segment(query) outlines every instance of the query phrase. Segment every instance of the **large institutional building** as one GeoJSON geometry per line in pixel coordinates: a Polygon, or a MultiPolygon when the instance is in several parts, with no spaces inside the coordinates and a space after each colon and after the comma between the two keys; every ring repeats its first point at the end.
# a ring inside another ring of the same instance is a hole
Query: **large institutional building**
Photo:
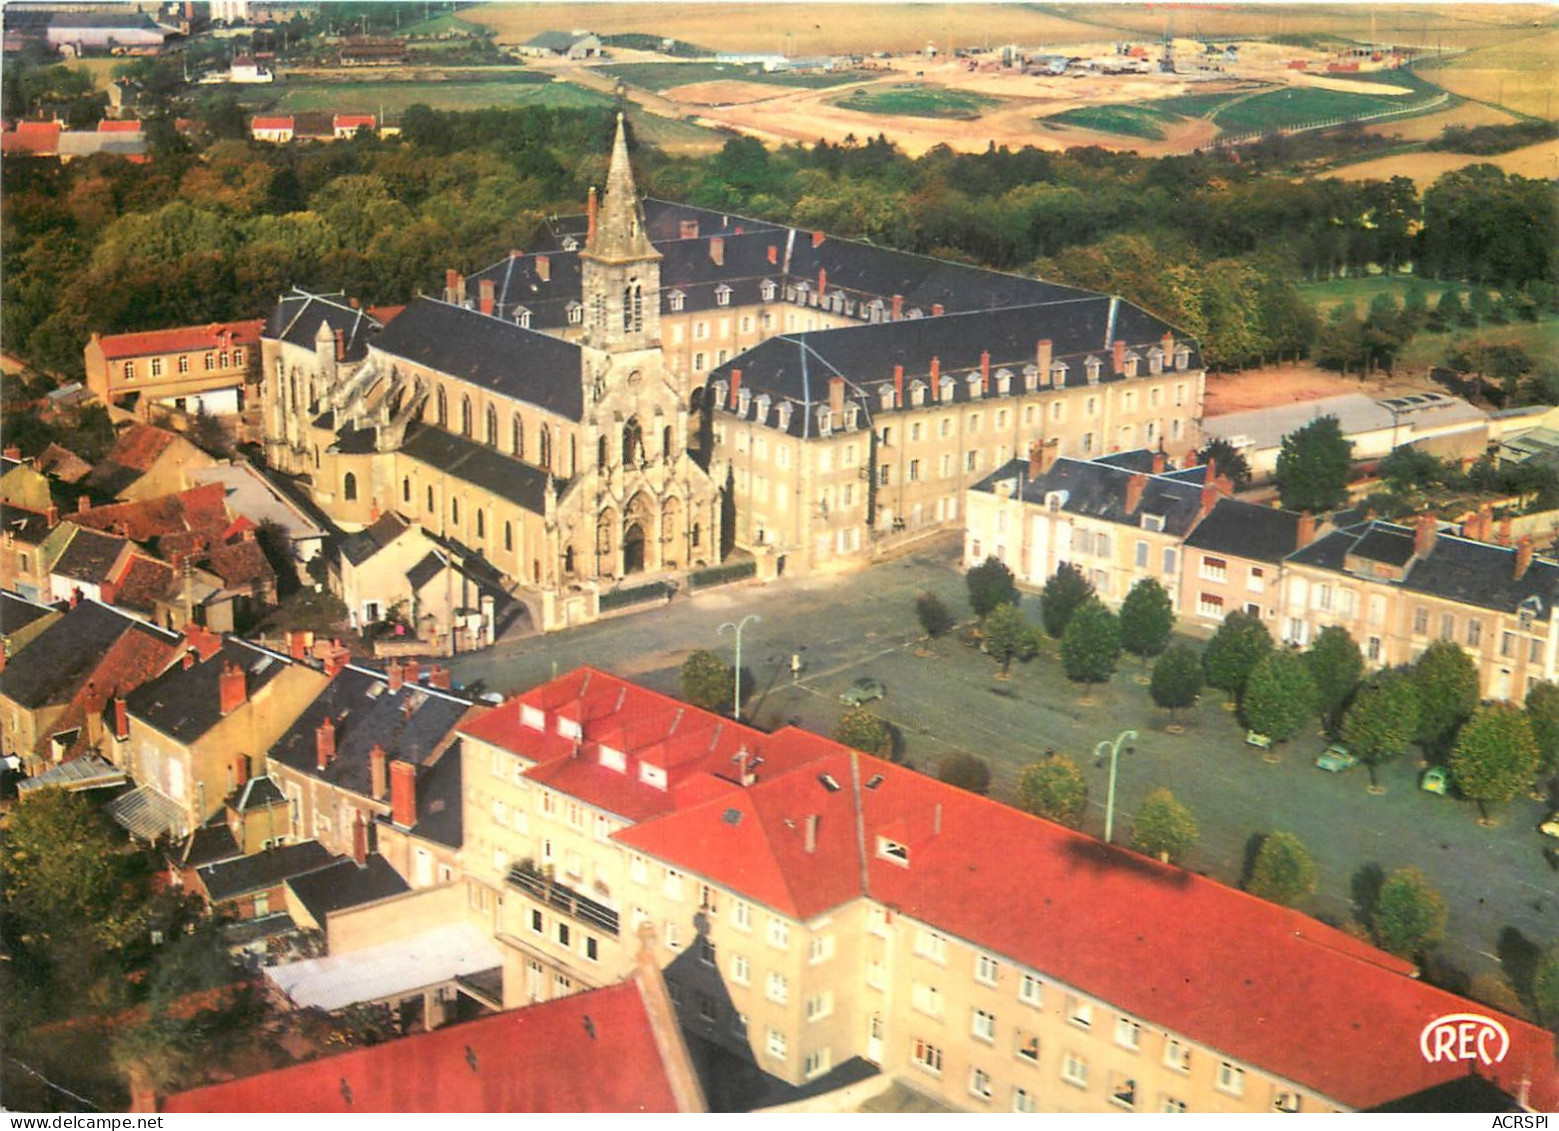
{"type": "Polygon", "coordinates": [[[385,325],[344,298],[297,292],[281,300],[263,332],[267,455],[274,467],[309,478],[316,501],[343,525],[366,525],[391,510],[487,560],[510,580],[544,629],[594,618],[600,594],[644,574],[675,574],[717,563],[733,545],[754,558],[760,577],[861,562],[905,541],[960,524],[963,492],[1017,453],[1088,456],[1144,446],[1184,452],[1197,444],[1204,375],[1197,348],[1160,320],[1117,298],[638,197],[620,124],[601,201],[592,194],[582,229],[563,223],[550,250],[511,256],[467,278],[449,271],[442,295],[421,297],[385,325]]]}

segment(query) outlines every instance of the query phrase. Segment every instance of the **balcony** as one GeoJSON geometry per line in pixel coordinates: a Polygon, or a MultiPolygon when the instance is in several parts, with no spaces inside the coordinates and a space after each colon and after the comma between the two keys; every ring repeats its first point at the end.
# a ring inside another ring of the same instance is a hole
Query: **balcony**
{"type": "Polygon", "coordinates": [[[508,876],[508,883],[538,902],[547,905],[580,922],[616,937],[620,932],[618,912],[577,892],[565,885],[544,876],[523,864],[512,868],[508,876]]]}

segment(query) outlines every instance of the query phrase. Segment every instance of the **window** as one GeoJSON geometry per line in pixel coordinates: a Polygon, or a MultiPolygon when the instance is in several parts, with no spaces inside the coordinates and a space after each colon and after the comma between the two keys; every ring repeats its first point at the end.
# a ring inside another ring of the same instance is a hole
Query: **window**
{"type": "Polygon", "coordinates": [[[917,932],[914,945],[914,951],[916,955],[927,958],[942,965],[946,965],[946,938],[924,928],[919,928],[917,932]]]}
{"type": "Polygon", "coordinates": [[[1200,593],[1198,597],[1197,609],[1198,615],[1207,618],[1221,620],[1224,616],[1224,603],[1222,597],[1214,594],[1200,593]]]}
{"type": "Polygon", "coordinates": [[[920,459],[911,459],[908,464],[908,480],[911,482],[916,482],[920,480],[920,459]]]}
{"type": "Polygon", "coordinates": [[[1470,618],[1467,623],[1466,630],[1466,642],[1468,647],[1480,647],[1482,627],[1481,620],[1474,618],[1470,618]]]}
{"type": "Polygon", "coordinates": [[[803,1067],[805,1078],[811,1079],[824,1074],[831,1069],[831,1051],[825,1048],[814,1052],[805,1057],[803,1067]]]}
{"type": "Polygon", "coordinates": [[[880,959],[868,959],[865,978],[868,986],[873,989],[882,990],[886,988],[886,968],[880,959]]]}
{"type": "Polygon", "coordinates": [[[1227,564],[1225,560],[1216,558],[1204,557],[1201,562],[1200,575],[1202,579],[1219,582],[1224,582],[1227,577],[1227,564]]]}
{"type": "Polygon", "coordinates": [[[599,960],[598,947],[598,940],[593,937],[587,936],[585,940],[585,955],[587,959],[593,962],[599,960]]]}
{"type": "Polygon", "coordinates": [[[1182,1073],[1190,1072],[1191,1050],[1189,1046],[1173,1038],[1167,1038],[1163,1058],[1164,1065],[1169,1068],[1182,1073]]]}
{"type": "MultiPolygon", "coordinates": [[[[682,897],[682,875],[674,869],[667,869],[663,884],[664,893],[669,899],[680,901],[682,897]]],[[[574,809],[571,804],[570,809],[574,809]]]]}
{"type": "Polygon", "coordinates": [[[732,908],[732,922],[735,927],[744,931],[751,931],[751,905],[743,901],[736,901],[732,908]]]}
{"type": "Polygon", "coordinates": [[[189,359],[187,355],[179,355],[177,362],[177,372],[183,374],[189,372],[189,359]]]}
{"type": "Polygon", "coordinates": [[[1277,1112],[1290,1113],[1298,1113],[1301,1109],[1301,1101],[1298,1093],[1280,1090],[1274,1093],[1273,1110],[1277,1112]]]}
{"type": "Polygon", "coordinates": [[[768,922],[768,941],[770,945],[782,950],[788,948],[788,925],[782,920],[771,917],[768,922]]]}
{"type": "Polygon", "coordinates": [[[1014,1087],[1013,1092],[1012,1111],[1016,1113],[1033,1113],[1037,1110],[1034,1096],[1023,1088],[1014,1087]]]}
{"type": "Polygon", "coordinates": [[[1040,1043],[1038,1035],[1035,1031],[1020,1028],[1016,1034],[1015,1055],[1035,1065],[1039,1062],[1040,1052],[1040,1043]]]}
{"type": "Polygon", "coordinates": [[[969,472],[974,472],[978,470],[979,464],[979,452],[976,450],[969,450],[966,454],[965,470],[969,472]]]}
{"type": "Polygon", "coordinates": [[[517,458],[524,458],[524,436],[522,418],[517,412],[511,419],[511,452],[517,458]]]}
{"type": "Polygon", "coordinates": [[[805,1009],[805,1014],[808,1021],[816,1021],[830,1016],[833,1011],[833,996],[832,991],[824,991],[806,1000],[805,1009]]]}
{"type": "Polygon", "coordinates": [[[766,1051],[770,1057],[782,1061],[786,1059],[788,1054],[788,1042],[785,1034],[781,1031],[770,1027],[767,1031],[767,1040],[766,1051]]]}
{"type": "Polygon", "coordinates": [[[911,1001],[913,1008],[934,1017],[941,1017],[943,1010],[943,1004],[938,988],[916,981],[912,986],[911,1001]]]}
{"type": "Polygon", "coordinates": [[[1455,633],[1455,621],[1454,614],[1442,614],[1440,621],[1440,638],[1446,640],[1450,640],[1454,639],[1455,633]]]}
{"type": "Polygon", "coordinates": [[[1111,1102],[1125,1108],[1130,1109],[1135,1108],[1136,1094],[1136,1082],[1134,1078],[1121,1073],[1113,1073],[1110,1082],[1110,1096],[1111,1102]]]}
{"type": "Polygon", "coordinates": [[[1138,541],[1135,545],[1135,567],[1140,570],[1148,569],[1149,553],[1150,548],[1148,543],[1144,541],[1138,541]]]}
{"type": "Polygon", "coordinates": [[[815,965],[826,961],[834,955],[834,938],[832,934],[813,937],[809,943],[809,962],[815,965]]]}
{"type": "Polygon", "coordinates": [[[1503,657],[1513,657],[1515,654],[1515,644],[1516,638],[1514,633],[1508,631],[1501,634],[1500,655],[1503,657]]]}
{"type": "Polygon", "coordinates": [[[916,1066],[933,1075],[940,1076],[942,1069],[942,1050],[920,1038],[915,1038],[911,1060],[916,1066]]]}
{"type": "Polygon", "coordinates": [[[135,376],[135,366],[133,361],[131,362],[125,362],[123,368],[123,375],[125,380],[133,380],[135,376]]]}
{"type": "Polygon", "coordinates": [[[1233,1096],[1242,1096],[1244,1087],[1244,1070],[1228,1062],[1220,1062],[1215,1083],[1217,1089],[1233,1096]]]}
{"type": "Polygon", "coordinates": [[[152,377],[157,377],[162,375],[162,358],[152,358],[150,362],[150,373],[152,377]]]}
{"type": "Polygon", "coordinates": [[[530,929],[535,933],[539,934],[544,933],[544,917],[541,910],[532,908],[530,912],[530,929]]]}
{"type": "Polygon", "coordinates": [[[1064,1058],[1062,1070],[1062,1080],[1082,1088],[1087,1088],[1088,1068],[1086,1060],[1074,1053],[1068,1052],[1064,1058]]]}
{"type": "Polygon", "coordinates": [[[677,924],[672,921],[668,920],[665,924],[664,932],[665,942],[668,949],[675,951],[681,948],[679,930],[677,924]]]}
{"type": "Polygon", "coordinates": [[[976,980],[987,985],[995,985],[998,977],[999,963],[990,956],[981,954],[976,956],[975,967],[975,976],[976,980]]]}
{"type": "Polygon", "coordinates": [[[356,501],[357,495],[357,487],[355,474],[351,472],[347,472],[343,479],[343,496],[345,501],[356,501]]]}
{"type": "Polygon", "coordinates": [[[974,1009],[972,1017],[971,1033],[974,1037],[988,1043],[993,1043],[995,1038],[995,1028],[996,1024],[994,1014],[984,1010],[974,1009]]]}
{"type": "Polygon", "coordinates": [[[784,975],[778,972],[771,971],[767,977],[765,994],[770,1001],[780,1004],[788,1002],[788,982],[784,975]]]}
{"type": "Polygon", "coordinates": [[[698,938],[698,954],[700,962],[707,966],[714,967],[716,963],[715,947],[706,935],[700,934],[698,938]]]}
{"type": "Polygon", "coordinates": [[[1115,1042],[1125,1048],[1135,1050],[1139,1047],[1141,1031],[1140,1025],[1127,1017],[1118,1017],[1115,1031],[1115,1042]]]}
{"type": "Polygon", "coordinates": [[[1069,994],[1066,1000],[1066,1015],[1069,1022],[1081,1028],[1087,1029],[1091,1027],[1092,1005],[1069,994]]]}
{"type": "Polygon", "coordinates": [[[701,909],[712,915],[717,914],[718,910],[718,895],[717,890],[706,884],[699,884],[699,905],[701,909]]]}
{"type": "Polygon", "coordinates": [[[740,985],[746,986],[750,984],[751,971],[750,962],[745,956],[738,954],[733,954],[732,958],[731,975],[732,981],[740,985]]]}
{"type": "Polygon", "coordinates": [[[203,355],[203,369],[209,372],[215,368],[215,357],[214,353],[208,352],[203,355]]]}
{"type": "Polygon", "coordinates": [[[1019,987],[1019,1000],[1033,1006],[1040,1006],[1042,1002],[1042,983],[1038,977],[1032,974],[1026,973],[1022,975],[1019,987]]]}
{"type": "Polygon", "coordinates": [[[1183,1114],[1187,1112],[1187,1106],[1184,1101],[1165,1095],[1162,1099],[1160,1106],[1160,1112],[1167,1114],[1183,1114]]]}
{"type": "Polygon", "coordinates": [[[980,1099],[989,1100],[992,1094],[991,1078],[984,1070],[977,1067],[971,1068],[969,1088],[970,1093],[980,1099]]]}
{"type": "Polygon", "coordinates": [[[571,938],[570,929],[568,924],[560,921],[556,925],[557,942],[562,946],[566,948],[570,946],[571,938]]]}

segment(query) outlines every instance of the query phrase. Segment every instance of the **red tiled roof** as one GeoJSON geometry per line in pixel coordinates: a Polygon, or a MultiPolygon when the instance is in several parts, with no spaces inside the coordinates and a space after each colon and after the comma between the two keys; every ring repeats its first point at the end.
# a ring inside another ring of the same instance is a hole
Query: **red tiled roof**
{"type": "Polygon", "coordinates": [[[206,351],[220,348],[219,337],[224,331],[231,332],[233,346],[258,346],[264,320],[241,320],[225,323],[214,323],[203,326],[178,327],[161,330],[103,336],[98,341],[106,359],[111,360],[184,352],[206,351]]]}
{"type": "Polygon", "coordinates": [[[204,565],[223,580],[224,585],[231,587],[244,586],[274,578],[274,571],[257,542],[245,541],[232,544],[221,544],[213,546],[205,555],[204,565]]]}
{"type": "Polygon", "coordinates": [[[0,152],[51,155],[57,152],[61,125],[56,122],[18,122],[16,130],[0,133],[0,152]]]}
{"type": "Polygon", "coordinates": [[[368,313],[383,326],[389,324],[392,320],[406,309],[405,303],[400,305],[376,306],[368,306],[368,313]]]}
{"type": "Polygon", "coordinates": [[[103,598],[110,603],[141,612],[149,613],[154,610],[156,601],[167,596],[174,583],[174,575],[171,565],[137,554],[131,557],[126,567],[115,581],[112,600],[106,592],[103,598]]]}
{"type": "Polygon", "coordinates": [[[182,492],[134,502],[105,505],[71,515],[71,520],[82,526],[106,532],[118,533],[137,542],[173,538],[179,547],[183,548],[181,536],[194,533],[213,543],[218,539],[229,524],[225,502],[226,488],[220,481],[214,481],[182,492]]]}
{"type": "Polygon", "coordinates": [[[294,128],[294,119],[290,117],[255,117],[252,122],[251,130],[290,130],[294,128]]]}
{"type": "Polygon", "coordinates": [[[335,128],[350,128],[354,129],[363,126],[374,127],[376,122],[375,116],[370,114],[335,114],[333,121],[335,128]]]}
{"type": "Polygon", "coordinates": [[[141,122],[137,120],[119,120],[103,119],[98,122],[97,129],[99,133],[141,133],[141,122]]]}
{"type": "Polygon", "coordinates": [[[614,985],[252,1077],[168,1096],[161,1109],[166,1112],[228,1112],[283,1111],[318,1113],[563,1112],[674,1112],[678,1108],[637,981],[631,979],[614,985]]]}
{"type": "Polygon", "coordinates": [[[118,435],[113,446],[103,462],[143,472],[149,470],[165,449],[177,438],[174,433],[145,424],[136,423],[118,435]]]}

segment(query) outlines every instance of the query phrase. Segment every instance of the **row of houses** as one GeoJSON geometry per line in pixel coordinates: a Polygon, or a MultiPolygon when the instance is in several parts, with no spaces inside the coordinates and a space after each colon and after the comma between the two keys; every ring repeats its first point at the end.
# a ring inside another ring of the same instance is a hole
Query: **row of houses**
{"type": "Polygon", "coordinates": [[[298,140],[343,140],[355,137],[360,130],[376,132],[378,119],[374,114],[350,114],[336,113],[331,115],[307,114],[276,116],[257,116],[250,121],[250,134],[253,140],[277,144],[285,144],[298,140]]]}
{"type": "Polygon", "coordinates": [[[1450,525],[1426,514],[1405,525],[1354,510],[1319,517],[1238,500],[1212,466],[1173,470],[1159,454],[1141,451],[1094,460],[1012,461],[969,491],[964,557],[971,566],[992,555],[1008,565],[1022,584],[1041,588],[1064,563],[1079,570],[1105,602],[1117,606],[1140,580],[1154,578],[1169,592],[1183,626],[1212,632],[1231,611],[1259,616],[1275,639],[1302,647],[1329,625],[1345,627],[1358,642],[1371,668],[1410,664],[1433,640],[1454,640],[1473,658],[1488,698],[1521,700],[1537,681],[1559,681],[1559,564],[1535,555],[1532,534],[1513,535],[1509,519],[1495,524],[1490,504],[1450,525]]]}
{"type": "Polygon", "coordinates": [[[68,130],[59,120],[39,121],[17,121],[11,129],[0,132],[0,152],[9,155],[56,158],[63,163],[100,154],[111,154],[138,163],[148,160],[146,139],[139,121],[131,119],[105,119],[99,121],[95,130],[68,130]]]}

